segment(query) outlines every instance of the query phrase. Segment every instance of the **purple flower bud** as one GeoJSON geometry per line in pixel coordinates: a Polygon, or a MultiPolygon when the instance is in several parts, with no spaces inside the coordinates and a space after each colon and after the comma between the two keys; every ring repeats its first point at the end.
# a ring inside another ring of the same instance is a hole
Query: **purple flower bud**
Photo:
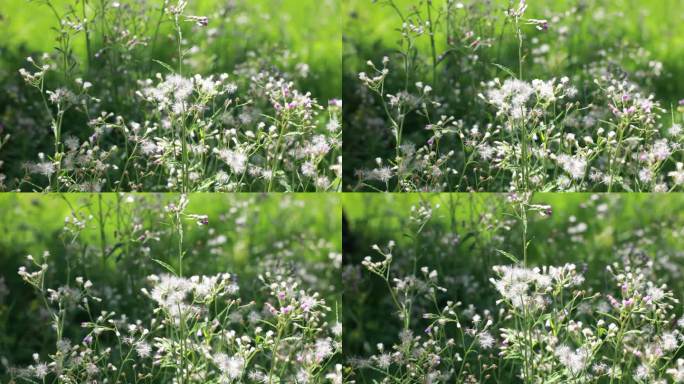
{"type": "Polygon", "coordinates": [[[91,335],[87,335],[83,340],[83,343],[87,345],[91,344],[93,341],[93,339],[91,335]]]}
{"type": "Polygon", "coordinates": [[[281,309],[281,313],[283,314],[287,314],[293,311],[293,307],[289,305],[282,308],[281,309]]]}
{"type": "Polygon", "coordinates": [[[679,104],[680,106],[684,106],[684,99],[680,99],[682,100],[679,100],[679,104]]]}
{"type": "Polygon", "coordinates": [[[271,314],[276,315],[278,313],[277,309],[270,304],[271,303],[266,303],[266,305],[268,309],[271,313],[271,314]]]}
{"type": "Polygon", "coordinates": [[[610,108],[612,112],[615,116],[619,117],[623,114],[617,108],[612,105],[610,105],[610,108]]]}
{"type": "Polygon", "coordinates": [[[619,308],[620,306],[620,305],[615,298],[611,295],[607,295],[607,297],[611,305],[615,308],[619,308]]]}

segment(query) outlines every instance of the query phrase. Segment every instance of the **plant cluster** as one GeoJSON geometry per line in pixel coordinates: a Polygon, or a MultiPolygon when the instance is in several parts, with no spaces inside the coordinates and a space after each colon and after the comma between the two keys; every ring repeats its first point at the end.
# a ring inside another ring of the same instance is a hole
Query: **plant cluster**
{"type": "MultiPolygon", "coordinates": [[[[365,69],[361,68],[346,94],[345,139],[348,143],[348,159],[353,165],[345,175],[346,187],[355,190],[413,191],[674,191],[682,188],[682,128],[684,100],[656,85],[674,75],[636,41],[629,43],[615,36],[627,34],[628,26],[618,22],[605,29],[605,19],[615,17],[613,8],[596,1],[565,6],[533,7],[524,0],[506,2],[504,10],[499,2],[462,2],[422,0],[404,8],[402,1],[386,0],[371,7],[389,7],[397,23],[398,45],[383,57],[368,61],[365,69]],[[374,144],[373,154],[356,144],[370,139],[374,144]],[[593,42],[586,41],[589,34],[601,36],[593,42]]],[[[353,38],[354,54],[364,54],[364,36],[353,38]]]]}
{"type": "MultiPolygon", "coordinates": [[[[83,209],[68,217],[60,234],[69,245],[64,256],[45,251],[41,256],[28,256],[19,268],[18,276],[34,290],[31,294],[16,286],[17,293],[31,297],[28,316],[34,316],[39,340],[31,359],[22,365],[8,365],[8,357],[15,364],[22,360],[18,353],[2,356],[9,382],[44,383],[248,383],[321,382],[342,383],[340,362],[342,325],[337,318],[337,291],[334,272],[341,256],[326,239],[307,239],[305,232],[271,238],[275,243],[253,249],[249,268],[233,260],[224,270],[220,261],[206,265],[212,254],[221,257],[239,234],[214,232],[209,215],[189,213],[190,199],[202,204],[201,199],[183,196],[175,202],[165,198],[156,203],[143,198],[123,197],[120,203],[139,206],[138,211],[153,217],[138,216],[134,239],[122,234],[113,247],[106,246],[104,258],[137,244],[145,251],[136,255],[138,267],[111,275],[112,261],[119,269],[125,266],[126,252],[97,266],[97,251],[92,249],[91,231],[97,234],[101,229],[111,236],[110,228],[83,209]],[[153,244],[164,240],[162,255],[153,244]],[[158,203],[164,204],[160,212],[154,214],[158,203]]],[[[245,228],[253,225],[246,215],[254,212],[255,199],[244,199],[228,210],[220,220],[245,228]]],[[[111,221],[126,218],[106,208],[102,213],[111,221]]],[[[278,201],[284,211],[299,209],[296,202],[278,201]]],[[[121,213],[129,209],[113,204],[121,213]]],[[[255,235],[249,231],[237,229],[245,235],[255,235]]]]}
{"type": "MultiPolygon", "coordinates": [[[[614,254],[595,261],[571,248],[573,256],[553,258],[558,264],[538,265],[539,252],[554,252],[551,238],[546,245],[534,232],[539,219],[548,227],[556,212],[549,204],[533,203],[529,195],[511,196],[505,206],[486,201],[475,210],[475,219],[469,223],[443,225],[435,221],[454,222],[444,217],[445,208],[427,201],[410,209],[406,221],[413,224],[405,241],[389,240],[386,246],[371,246],[380,257],[367,256],[345,266],[343,278],[349,292],[371,288],[388,292],[376,298],[363,294],[358,303],[345,299],[345,352],[349,382],[416,383],[456,382],[461,383],[515,382],[528,383],[657,383],[682,382],[682,348],[684,344],[684,328],[679,291],[673,291],[668,282],[681,289],[675,281],[679,276],[671,260],[656,259],[646,253],[647,247],[635,245],[631,240],[615,246],[614,254]],[[498,256],[485,261],[483,252],[496,252],[498,256]],[[379,318],[383,318],[381,329],[372,330],[379,318]],[[362,337],[371,337],[366,343],[359,343],[362,337]],[[369,306],[383,308],[371,312],[369,306]],[[561,263],[568,257],[575,262],[561,263]]],[[[566,249],[573,242],[592,242],[587,224],[570,215],[570,220],[556,237],[566,249]]],[[[391,237],[392,230],[382,232],[382,224],[366,228],[365,235],[354,233],[360,243],[391,237]],[[369,228],[377,228],[369,235],[369,228]]],[[[615,205],[597,198],[582,203],[592,210],[599,207],[607,216],[606,205],[615,205]]],[[[657,242],[656,236],[641,233],[644,244],[657,242]]]]}
{"type": "Polygon", "coordinates": [[[300,88],[312,75],[308,65],[286,50],[270,48],[262,41],[259,47],[273,56],[269,60],[245,46],[238,62],[228,65],[226,59],[212,55],[219,47],[230,48],[224,40],[234,34],[233,12],[239,11],[240,4],[230,4],[209,16],[197,16],[193,12],[197,7],[185,0],[154,2],[99,2],[77,1],[63,11],[54,0],[36,1],[53,11],[57,29],[57,47],[54,52],[29,56],[14,77],[20,76],[24,81],[7,90],[18,110],[8,111],[2,125],[8,129],[0,143],[8,152],[0,180],[2,189],[45,191],[334,191],[339,189],[341,173],[341,100],[333,98],[321,104],[313,94],[300,88]],[[12,145],[23,146],[28,153],[14,153],[12,145]],[[77,53],[81,42],[85,42],[86,53],[77,53]]]}

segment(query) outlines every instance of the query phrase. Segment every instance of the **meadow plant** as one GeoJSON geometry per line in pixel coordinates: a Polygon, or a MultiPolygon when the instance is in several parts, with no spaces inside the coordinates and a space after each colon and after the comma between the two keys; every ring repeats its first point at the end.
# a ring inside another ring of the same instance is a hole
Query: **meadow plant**
{"type": "MultiPolygon", "coordinates": [[[[350,157],[363,152],[367,158],[353,159],[355,167],[345,177],[346,188],[353,190],[412,191],[671,191],[681,189],[681,108],[656,96],[653,83],[670,75],[644,48],[619,41],[606,31],[595,31],[595,19],[609,11],[611,6],[592,3],[560,10],[521,0],[506,2],[463,2],[422,0],[408,7],[392,0],[374,2],[370,7],[387,7],[397,22],[398,46],[383,51],[384,57],[370,60],[359,73],[349,94],[355,105],[345,112],[345,122],[352,127],[348,134],[350,147],[369,139],[375,143],[376,153],[364,152],[363,148],[349,150],[350,157]],[[587,29],[606,36],[594,52],[576,44],[583,40],[587,29]],[[373,127],[372,135],[352,129],[357,126],[373,127]],[[545,12],[542,17],[531,12],[545,12]]],[[[361,51],[366,43],[361,34],[349,44],[361,51]]]]}
{"type": "MultiPolygon", "coordinates": [[[[328,263],[304,262],[295,267],[295,249],[282,242],[272,246],[271,256],[253,258],[254,267],[239,274],[228,272],[193,274],[191,270],[198,271],[196,256],[186,242],[191,238],[198,247],[194,231],[206,232],[211,230],[208,215],[188,213],[189,198],[183,194],[177,201],[167,202],[157,213],[163,223],[156,234],[145,229],[133,242],[158,241],[178,241],[165,246],[168,255],[155,255],[156,250],[142,258],[140,269],[153,271],[129,288],[121,288],[94,266],[85,269],[85,275],[74,276],[80,268],[77,253],[65,256],[70,272],[64,277],[59,259],[46,252],[39,257],[28,256],[17,274],[34,290],[36,302],[42,305],[38,319],[50,324],[39,336],[49,343],[38,349],[27,366],[8,368],[9,382],[44,383],[314,383],[322,382],[341,383],[341,366],[338,361],[341,350],[342,325],[336,317],[334,280],[318,279],[328,268],[328,263]],[[126,306],[122,301],[136,304],[126,306]]],[[[78,211],[66,219],[64,231],[68,241],[85,245],[90,241],[87,233],[98,220],[97,216],[78,211]]],[[[330,245],[320,240],[305,245],[313,255],[330,249],[330,264],[337,258],[330,245]]],[[[225,236],[213,233],[207,244],[219,254],[223,245],[231,243],[225,236]]],[[[244,214],[253,201],[246,201],[244,206],[237,205],[227,214],[246,225],[244,214]]],[[[134,225],[147,227],[147,219],[134,225]]],[[[297,242],[308,242],[301,235],[297,242]]]]}
{"type": "MultiPolygon", "coordinates": [[[[321,104],[310,92],[302,91],[299,86],[310,74],[306,63],[298,62],[294,54],[264,45],[264,52],[273,52],[272,61],[262,59],[258,53],[244,53],[230,73],[218,72],[223,66],[202,47],[230,32],[225,24],[230,17],[224,9],[209,17],[192,14],[193,4],[185,0],[155,2],[96,2],[78,1],[63,12],[53,0],[40,0],[26,6],[45,6],[51,10],[58,26],[57,49],[40,57],[30,56],[18,73],[30,89],[17,88],[26,102],[15,118],[7,120],[10,127],[33,111],[35,125],[50,126],[52,148],[31,153],[34,158],[24,164],[17,164],[11,179],[3,176],[2,189],[45,191],[331,191],[339,189],[341,173],[341,101],[336,98],[321,104]],[[83,55],[75,53],[83,40],[88,51],[83,55]]],[[[23,142],[25,137],[10,129],[2,143],[23,142]]],[[[238,11],[239,3],[228,6],[238,11]]]]}
{"type": "MultiPolygon", "coordinates": [[[[589,276],[586,263],[534,266],[527,255],[529,246],[539,247],[526,222],[536,217],[549,221],[555,213],[549,204],[533,203],[531,194],[509,196],[507,214],[514,217],[519,230],[521,249],[517,252],[497,248],[499,256],[510,263],[491,266],[486,272],[488,284],[479,286],[477,272],[465,270],[469,277],[461,279],[447,266],[449,254],[425,255],[427,248],[435,251],[442,247],[420,246],[414,253],[410,241],[403,252],[394,240],[384,247],[372,246],[381,258],[367,256],[360,262],[365,271],[381,281],[378,287],[385,286],[399,331],[389,339],[393,342],[364,346],[370,353],[366,356],[347,355],[350,382],[415,383],[457,382],[462,383],[512,382],[531,383],[660,383],[681,382],[681,350],[684,345],[684,320],[681,316],[681,302],[664,281],[658,261],[643,253],[638,247],[628,246],[616,252],[611,262],[603,265],[603,271],[595,271],[589,276]],[[470,292],[480,298],[455,295],[453,292],[470,292]],[[586,279],[601,277],[605,282],[598,285],[586,279]]],[[[407,236],[420,242],[429,239],[431,214],[425,216],[427,201],[411,208],[409,222],[417,223],[407,236]]],[[[587,228],[575,222],[568,229],[568,236],[585,232],[587,228]]],[[[510,231],[510,223],[500,229],[510,231]]],[[[451,243],[445,249],[459,246],[451,243]]],[[[350,299],[345,305],[355,305],[350,299]]],[[[474,240],[472,245],[485,240],[474,240]]]]}

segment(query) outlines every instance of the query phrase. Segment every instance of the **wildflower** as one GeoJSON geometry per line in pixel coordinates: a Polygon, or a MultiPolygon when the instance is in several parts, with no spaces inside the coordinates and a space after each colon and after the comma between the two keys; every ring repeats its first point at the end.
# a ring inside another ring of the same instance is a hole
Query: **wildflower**
{"type": "Polygon", "coordinates": [[[492,335],[488,332],[486,331],[482,331],[478,336],[478,342],[480,346],[484,349],[488,349],[492,348],[495,342],[495,340],[492,335]]]}
{"type": "Polygon", "coordinates": [[[136,351],[139,357],[142,358],[146,358],[150,356],[152,350],[150,345],[148,343],[144,342],[138,342],[135,346],[136,351]]]}
{"type": "Polygon", "coordinates": [[[529,23],[527,24],[534,25],[538,30],[543,31],[547,31],[549,27],[548,25],[548,21],[544,19],[530,19],[526,21],[529,23]]]}
{"type": "Polygon", "coordinates": [[[315,186],[319,189],[324,190],[329,188],[330,184],[330,180],[325,176],[320,176],[315,179],[315,186]]]}
{"type": "Polygon", "coordinates": [[[677,359],[676,366],[676,368],[671,368],[667,369],[666,373],[672,376],[673,381],[676,383],[684,383],[684,359],[679,358],[681,359],[677,359]]]}
{"type": "Polygon", "coordinates": [[[556,348],[555,353],[556,356],[559,360],[568,370],[574,377],[586,369],[589,365],[590,352],[585,347],[581,347],[576,350],[572,350],[568,345],[561,345],[556,348]]]}
{"type": "Polygon", "coordinates": [[[642,364],[636,369],[635,376],[638,379],[643,381],[648,379],[650,374],[650,370],[646,365],[642,364]]]}
{"type": "Polygon", "coordinates": [[[327,123],[326,128],[329,132],[333,133],[339,131],[339,130],[341,127],[340,121],[335,118],[333,118],[327,123]]]}
{"type": "Polygon", "coordinates": [[[572,178],[577,179],[582,179],[586,172],[587,162],[583,157],[578,155],[574,156],[570,156],[565,154],[562,154],[557,157],[557,161],[565,171],[569,173],[572,178]]]}
{"type": "Polygon", "coordinates": [[[655,159],[660,161],[666,160],[670,156],[671,152],[670,147],[666,139],[662,139],[655,142],[652,149],[652,154],[655,159]]]}
{"type": "Polygon", "coordinates": [[[331,384],[343,384],[342,366],[341,364],[337,364],[336,363],[334,372],[330,373],[329,373],[324,377],[329,380],[330,380],[331,384]]]}
{"type": "Polygon", "coordinates": [[[100,371],[99,367],[93,363],[88,363],[85,368],[86,372],[89,376],[93,376],[97,375],[100,371]]]}
{"type": "Polygon", "coordinates": [[[384,369],[386,369],[391,365],[392,361],[391,355],[388,353],[382,353],[380,354],[375,357],[379,368],[384,369]]]}
{"type": "Polygon", "coordinates": [[[44,161],[42,162],[36,163],[29,166],[29,170],[34,173],[43,175],[49,177],[55,173],[56,169],[55,164],[50,161],[44,161]]]}
{"type": "Polygon", "coordinates": [[[315,344],[315,355],[316,361],[320,362],[332,355],[333,351],[330,341],[325,339],[318,339],[315,344]]]}
{"type": "Polygon", "coordinates": [[[516,9],[510,9],[506,12],[510,17],[519,18],[523,16],[527,8],[527,5],[526,0],[519,0],[519,1],[518,5],[516,9]]]}
{"type": "Polygon", "coordinates": [[[248,159],[246,154],[243,151],[239,150],[222,149],[218,151],[218,156],[232,169],[234,173],[240,174],[244,172],[246,168],[246,164],[248,159]]]}
{"type": "Polygon", "coordinates": [[[186,20],[188,21],[195,22],[197,26],[201,27],[205,27],[209,25],[209,21],[208,17],[204,16],[186,16],[186,20]]]}
{"type": "Polygon", "coordinates": [[[50,102],[54,104],[73,104],[76,100],[76,96],[69,90],[65,88],[59,88],[54,91],[47,91],[49,98],[50,102]]]}
{"type": "Polygon", "coordinates": [[[41,362],[33,366],[33,376],[40,380],[43,380],[47,375],[49,371],[47,364],[41,362]]]}
{"type": "Polygon", "coordinates": [[[303,175],[308,177],[312,177],[316,176],[317,172],[315,165],[312,162],[308,161],[301,165],[301,171],[303,175]]]}
{"type": "Polygon", "coordinates": [[[301,298],[300,299],[300,306],[304,312],[308,312],[315,307],[318,303],[318,302],[315,297],[306,295],[301,298]]]}
{"type": "Polygon", "coordinates": [[[385,166],[378,168],[374,169],[367,174],[367,178],[373,180],[378,180],[386,183],[387,182],[393,177],[393,173],[390,167],[385,166]]]}
{"type": "Polygon", "coordinates": [[[497,107],[499,115],[508,115],[516,119],[524,118],[527,114],[527,109],[526,105],[530,97],[534,92],[534,88],[526,82],[516,79],[506,79],[502,85],[497,78],[488,84],[489,89],[486,96],[489,103],[497,107]]]}
{"type": "Polygon", "coordinates": [[[647,291],[647,295],[651,298],[651,300],[655,302],[659,302],[663,300],[665,296],[665,291],[658,287],[653,286],[649,287],[647,291]]]}
{"type": "Polygon", "coordinates": [[[671,351],[675,350],[679,346],[679,342],[677,334],[673,332],[666,332],[662,334],[660,346],[661,346],[663,350],[667,351],[671,351]]]}
{"type": "Polygon", "coordinates": [[[673,182],[677,185],[684,185],[684,163],[680,162],[676,162],[676,170],[669,172],[668,174],[672,179],[673,177],[673,182]]]}
{"type": "Polygon", "coordinates": [[[253,370],[248,373],[248,378],[254,382],[258,383],[261,382],[266,382],[268,379],[265,373],[262,372],[257,370],[253,370]]]}
{"type": "Polygon", "coordinates": [[[207,215],[190,214],[188,217],[196,221],[197,225],[202,226],[207,225],[209,224],[209,220],[207,215]]]}
{"type": "Polygon", "coordinates": [[[552,102],[556,100],[554,85],[554,81],[553,80],[545,82],[541,80],[536,79],[532,81],[532,86],[533,86],[538,97],[545,102],[552,102]]]}
{"type": "Polygon", "coordinates": [[[331,330],[335,336],[340,336],[342,335],[343,327],[342,323],[338,322],[332,327],[332,329],[331,330]]]}
{"type": "Polygon", "coordinates": [[[653,179],[653,175],[654,177],[652,170],[649,168],[643,168],[639,171],[638,175],[640,181],[644,183],[650,183],[653,179]]]}
{"type": "Polygon", "coordinates": [[[224,353],[220,353],[213,357],[214,361],[222,372],[232,379],[236,379],[242,376],[244,371],[245,360],[241,357],[237,356],[232,356],[230,357],[224,353]]]}

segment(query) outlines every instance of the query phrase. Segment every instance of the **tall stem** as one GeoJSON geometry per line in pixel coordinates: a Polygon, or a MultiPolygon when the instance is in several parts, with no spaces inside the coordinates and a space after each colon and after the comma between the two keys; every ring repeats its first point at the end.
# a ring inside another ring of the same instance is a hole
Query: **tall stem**
{"type": "Polygon", "coordinates": [[[431,9],[432,7],[432,0],[427,0],[426,4],[427,6],[427,12],[429,25],[428,27],[431,47],[432,63],[432,85],[435,86],[436,84],[436,74],[437,60],[435,39],[433,22],[431,9]]]}
{"type": "Polygon", "coordinates": [[[176,223],[178,234],[178,250],[179,272],[179,276],[182,277],[183,275],[183,228],[181,220],[180,213],[176,214],[176,223]]]}
{"type": "Polygon", "coordinates": [[[88,70],[90,70],[91,62],[91,47],[89,27],[88,28],[89,21],[87,18],[86,6],[87,0],[82,0],[82,13],[84,29],[86,45],[87,60],[88,66],[88,70]]]}
{"type": "MultiPolygon", "coordinates": [[[[523,182],[522,180],[523,191],[527,192],[529,187],[528,178],[529,178],[528,159],[528,152],[527,143],[528,137],[527,126],[524,117],[524,112],[521,122],[521,129],[522,169],[522,174],[523,182]]],[[[518,53],[519,75],[519,80],[523,81],[523,38],[522,31],[520,27],[520,21],[519,16],[515,16],[515,23],[516,33],[518,40],[518,53]]]]}
{"type": "MultiPolygon", "coordinates": [[[[180,125],[181,145],[182,165],[182,182],[181,191],[184,193],[188,192],[189,179],[188,172],[188,167],[189,157],[187,147],[187,130],[186,123],[182,117],[178,122],[180,125]]],[[[179,23],[179,14],[175,13],[174,19],[177,35],[178,57],[178,75],[182,77],[182,65],[183,61],[182,44],[182,29],[179,23]]]]}
{"type": "Polygon", "coordinates": [[[522,31],[520,27],[520,23],[519,16],[515,16],[515,23],[516,33],[518,40],[518,51],[519,73],[519,80],[523,80],[523,38],[522,31]]]}
{"type": "Polygon", "coordinates": [[[102,203],[102,194],[98,194],[98,213],[99,219],[98,221],[99,227],[100,243],[102,255],[102,260],[103,266],[105,266],[106,260],[106,240],[105,225],[105,221],[102,203]]]}

